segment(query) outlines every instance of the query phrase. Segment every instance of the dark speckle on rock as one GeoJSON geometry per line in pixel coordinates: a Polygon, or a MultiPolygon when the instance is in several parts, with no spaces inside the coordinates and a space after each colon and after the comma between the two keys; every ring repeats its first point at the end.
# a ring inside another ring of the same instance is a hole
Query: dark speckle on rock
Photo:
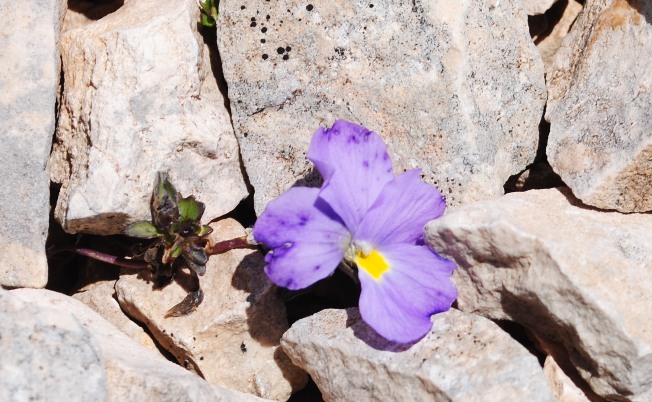
{"type": "Polygon", "coordinates": [[[289,59],[289,55],[287,54],[286,54],[282,56],[283,60],[287,60],[289,59]]]}
{"type": "Polygon", "coordinates": [[[266,38],[265,40],[264,38],[259,41],[262,43],[266,43],[266,38]]]}
{"type": "Polygon", "coordinates": [[[285,51],[286,50],[282,47],[278,47],[277,49],[277,53],[279,54],[283,54],[285,51]]]}
{"type": "Polygon", "coordinates": [[[263,60],[267,60],[269,56],[267,54],[263,54],[262,56],[263,60]]]}
{"type": "Polygon", "coordinates": [[[308,4],[306,7],[307,12],[308,11],[312,11],[314,7],[313,6],[312,4],[308,4]]]}
{"type": "Polygon", "coordinates": [[[252,27],[256,27],[257,23],[255,22],[251,22],[250,26],[252,27]]]}
{"type": "Polygon", "coordinates": [[[246,8],[243,4],[241,7],[241,10],[244,10],[246,8]]]}
{"type": "Polygon", "coordinates": [[[262,33],[266,33],[267,32],[267,28],[265,27],[264,26],[261,30],[262,33]]]}
{"type": "Polygon", "coordinates": [[[291,47],[290,46],[286,46],[285,49],[287,52],[291,51],[291,47]]]}

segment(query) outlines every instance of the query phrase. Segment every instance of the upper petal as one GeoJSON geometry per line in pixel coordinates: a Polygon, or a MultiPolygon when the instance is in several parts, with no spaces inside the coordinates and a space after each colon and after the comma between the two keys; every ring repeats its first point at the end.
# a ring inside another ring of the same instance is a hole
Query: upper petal
{"type": "Polygon", "coordinates": [[[423,237],[423,229],[426,223],[442,215],[446,206],[444,198],[438,189],[423,182],[420,178],[420,169],[413,169],[398,176],[386,185],[363,219],[354,235],[354,240],[361,240],[377,246],[393,243],[415,243],[423,237]]]}
{"type": "Polygon", "coordinates": [[[314,134],[307,157],[314,163],[324,178],[324,183],[320,197],[327,201],[333,209],[341,218],[350,231],[354,231],[364,215],[377,198],[385,184],[393,179],[393,167],[385,145],[378,135],[362,126],[338,119],[330,129],[321,128],[314,134]]]}
{"type": "Polygon", "coordinates": [[[430,319],[431,315],[448,310],[457,296],[457,291],[450,277],[456,265],[451,261],[444,259],[426,246],[418,246],[406,244],[395,244],[378,250],[387,261],[390,268],[377,279],[362,269],[357,270],[362,288],[359,305],[361,315],[365,322],[386,339],[400,343],[408,343],[420,339],[427,334],[432,325],[430,319]]]}
{"type": "Polygon", "coordinates": [[[256,240],[272,249],[265,258],[267,264],[265,271],[272,282],[278,285],[292,289],[304,288],[331,274],[342,260],[350,235],[337,216],[324,201],[318,198],[319,189],[296,187],[289,190],[268,204],[254,226],[253,235],[256,240]]]}

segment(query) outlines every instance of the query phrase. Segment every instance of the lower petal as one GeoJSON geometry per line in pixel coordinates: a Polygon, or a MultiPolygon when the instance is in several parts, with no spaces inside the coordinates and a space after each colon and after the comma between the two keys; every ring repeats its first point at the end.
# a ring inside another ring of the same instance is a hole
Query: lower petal
{"type": "Polygon", "coordinates": [[[278,285],[294,290],[306,287],[331,274],[341,261],[351,236],[338,218],[323,200],[318,198],[319,189],[314,188],[294,187],[269,203],[255,224],[253,232],[254,239],[272,249],[265,258],[267,264],[265,271],[271,281],[278,285]]]}
{"type": "Polygon", "coordinates": [[[365,322],[386,339],[400,343],[409,343],[419,340],[428,333],[432,326],[430,319],[431,315],[448,310],[457,296],[457,291],[450,278],[455,266],[453,262],[443,258],[427,247],[402,243],[384,246],[379,252],[387,262],[389,268],[378,277],[373,276],[363,269],[358,270],[362,289],[359,305],[361,315],[365,322]]]}

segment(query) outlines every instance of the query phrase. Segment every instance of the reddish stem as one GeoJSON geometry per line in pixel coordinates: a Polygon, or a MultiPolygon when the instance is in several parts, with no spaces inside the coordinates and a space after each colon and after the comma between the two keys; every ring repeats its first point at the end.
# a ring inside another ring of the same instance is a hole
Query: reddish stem
{"type": "Polygon", "coordinates": [[[147,269],[148,267],[147,263],[143,261],[134,260],[130,260],[122,258],[112,255],[85,248],[80,248],[67,247],[56,250],[55,253],[61,251],[68,251],[72,252],[103,262],[118,266],[137,269],[147,269]]]}
{"type": "Polygon", "coordinates": [[[210,248],[207,250],[207,254],[210,255],[218,254],[234,249],[250,248],[254,248],[257,246],[252,245],[247,242],[247,236],[244,237],[236,238],[216,243],[210,248]]]}

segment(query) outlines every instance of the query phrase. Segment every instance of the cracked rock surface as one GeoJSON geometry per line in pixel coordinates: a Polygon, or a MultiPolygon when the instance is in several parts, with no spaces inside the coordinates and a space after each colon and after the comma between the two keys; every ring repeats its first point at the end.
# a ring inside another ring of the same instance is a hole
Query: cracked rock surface
{"type": "Polygon", "coordinates": [[[573,365],[596,393],[607,398],[630,398],[635,401],[649,401],[652,396],[652,321],[644,319],[652,309],[652,299],[647,297],[652,281],[652,243],[648,240],[652,229],[652,215],[600,211],[583,205],[566,189],[550,189],[508,194],[496,201],[485,201],[466,206],[429,223],[425,230],[426,242],[444,255],[454,259],[459,266],[453,277],[459,291],[457,303],[461,310],[481,314],[494,319],[509,319],[528,327],[538,336],[561,343],[573,365]]]}

